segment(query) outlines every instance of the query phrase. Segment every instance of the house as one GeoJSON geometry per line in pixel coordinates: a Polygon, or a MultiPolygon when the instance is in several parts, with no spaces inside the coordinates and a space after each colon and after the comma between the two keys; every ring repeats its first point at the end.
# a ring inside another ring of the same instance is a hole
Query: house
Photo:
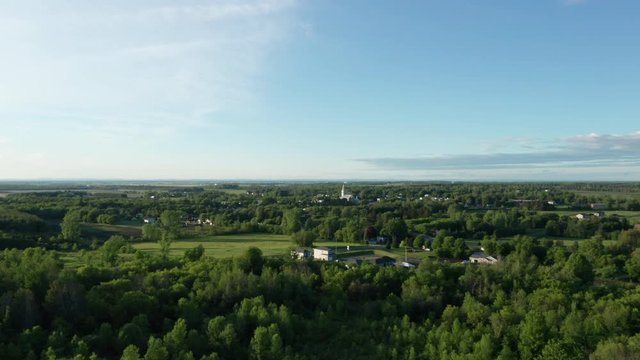
{"type": "Polygon", "coordinates": [[[639,231],[640,231],[640,223],[636,224],[635,224],[633,229],[639,231]]]}
{"type": "Polygon", "coordinates": [[[484,252],[474,252],[469,258],[469,262],[471,263],[475,263],[494,264],[498,262],[499,261],[495,257],[486,255],[484,252]]]}
{"type": "Polygon", "coordinates": [[[333,261],[337,259],[336,253],[334,248],[322,247],[317,247],[313,249],[313,258],[316,260],[329,261],[333,261]]]}
{"type": "Polygon", "coordinates": [[[592,214],[594,215],[592,216],[601,217],[605,216],[605,212],[603,211],[599,211],[592,214]]]}
{"type": "Polygon", "coordinates": [[[145,224],[153,224],[157,222],[158,220],[158,218],[156,217],[144,217],[143,221],[144,221],[145,224]]]}
{"type": "Polygon", "coordinates": [[[590,205],[591,209],[598,210],[602,209],[606,209],[607,208],[606,204],[602,203],[593,203],[591,204],[590,205]]]}
{"type": "Polygon", "coordinates": [[[298,248],[296,249],[291,251],[291,256],[295,259],[302,259],[307,258],[311,256],[311,251],[307,249],[302,248],[298,248]]]}
{"type": "Polygon", "coordinates": [[[580,220],[590,219],[592,215],[587,213],[580,213],[574,216],[580,220]]]}
{"type": "Polygon", "coordinates": [[[368,239],[368,243],[370,245],[382,245],[386,244],[387,240],[387,237],[382,236],[379,236],[368,239]]]}

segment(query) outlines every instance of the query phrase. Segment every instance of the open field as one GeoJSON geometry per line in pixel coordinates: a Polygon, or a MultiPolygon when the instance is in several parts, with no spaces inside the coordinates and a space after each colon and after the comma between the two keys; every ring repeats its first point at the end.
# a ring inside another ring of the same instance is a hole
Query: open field
{"type": "MultiPolygon", "coordinates": [[[[241,255],[247,248],[252,246],[260,248],[265,256],[287,256],[292,248],[296,247],[288,235],[256,234],[240,234],[236,235],[230,235],[208,236],[196,239],[183,240],[172,242],[170,256],[182,256],[185,250],[202,245],[205,250],[205,255],[218,258],[231,257],[241,255]]],[[[405,253],[404,248],[392,249],[387,249],[382,246],[371,246],[354,243],[350,243],[318,241],[313,245],[337,248],[337,254],[339,258],[355,256],[365,258],[388,256],[399,260],[404,259],[405,253]]],[[[158,254],[160,250],[158,243],[146,242],[132,244],[134,248],[158,254]]],[[[417,250],[407,252],[408,258],[420,259],[435,256],[431,253],[417,250]]]]}
{"type": "Polygon", "coordinates": [[[127,224],[113,225],[105,224],[87,223],[83,223],[82,226],[82,232],[84,236],[89,237],[94,237],[103,240],[109,239],[108,238],[113,235],[121,235],[127,238],[130,237],[140,237],[142,232],[141,231],[141,225],[137,224],[127,224]]]}
{"type": "Polygon", "coordinates": [[[237,195],[243,195],[247,193],[247,190],[245,189],[227,189],[215,188],[215,191],[220,191],[228,194],[237,195]]]}
{"type": "MultiPolygon", "coordinates": [[[[237,235],[204,236],[200,238],[194,239],[176,241],[172,243],[170,255],[175,256],[181,256],[185,250],[193,248],[202,245],[205,250],[205,255],[220,258],[236,256],[240,255],[248,248],[252,246],[260,248],[265,256],[271,256],[288,254],[290,248],[294,247],[289,236],[285,235],[259,234],[241,234],[237,235]]],[[[144,251],[159,253],[160,249],[158,243],[146,242],[133,244],[134,248],[144,251]]]]}
{"type": "MultiPolygon", "coordinates": [[[[209,236],[195,239],[175,241],[171,247],[170,256],[182,256],[185,250],[202,245],[205,250],[205,255],[218,258],[231,257],[241,255],[247,248],[252,246],[260,248],[265,256],[277,256],[288,255],[290,249],[297,247],[291,241],[289,235],[255,234],[240,234],[236,235],[229,235],[209,236]]],[[[381,246],[371,246],[354,243],[319,242],[314,242],[314,246],[323,246],[337,248],[337,253],[339,257],[357,256],[361,257],[388,256],[398,259],[403,259],[405,255],[404,249],[386,249],[381,246]]],[[[132,244],[134,248],[144,251],[159,253],[160,249],[158,243],[146,242],[132,244]]],[[[423,251],[408,252],[408,257],[421,259],[434,255],[423,251]]]]}
{"type": "Polygon", "coordinates": [[[597,197],[608,196],[614,199],[623,199],[636,198],[640,198],[640,192],[630,191],[590,191],[586,190],[584,191],[572,191],[577,195],[589,197],[597,197]]]}

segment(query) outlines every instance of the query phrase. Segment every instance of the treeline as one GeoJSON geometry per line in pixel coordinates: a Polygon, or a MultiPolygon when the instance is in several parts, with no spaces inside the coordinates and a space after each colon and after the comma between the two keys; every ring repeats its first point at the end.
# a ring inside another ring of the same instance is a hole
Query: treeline
{"type": "MultiPolygon", "coordinates": [[[[613,208],[634,208],[635,197],[615,198],[607,195],[607,189],[613,192],[636,191],[638,186],[631,184],[600,184],[596,187],[578,184],[435,184],[364,184],[349,186],[347,190],[358,196],[360,202],[348,202],[338,198],[339,186],[328,184],[283,185],[217,186],[197,188],[179,188],[160,191],[149,190],[131,197],[98,197],[79,191],[61,191],[48,193],[14,194],[0,200],[0,247],[48,246],[68,248],[74,246],[87,249],[105,239],[93,239],[91,234],[82,234],[81,223],[117,224],[141,224],[145,217],[159,218],[167,210],[178,214],[183,224],[206,224],[201,226],[190,226],[181,233],[181,237],[245,233],[290,234],[300,245],[309,245],[313,240],[363,242],[378,236],[386,237],[388,247],[398,247],[403,241],[410,247],[417,236],[426,235],[433,236],[442,231],[457,238],[482,239],[487,236],[504,237],[530,233],[576,238],[588,238],[596,235],[615,240],[620,232],[633,226],[624,217],[612,216],[608,209],[606,216],[581,220],[547,211],[562,203],[565,209],[590,209],[592,204],[613,208]],[[65,228],[64,224],[76,224],[65,228]],[[601,194],[597,196],[579,194],[601,194]]],[[[142,236],[146,240],[155,240],[154,236],[142,236]]]]}

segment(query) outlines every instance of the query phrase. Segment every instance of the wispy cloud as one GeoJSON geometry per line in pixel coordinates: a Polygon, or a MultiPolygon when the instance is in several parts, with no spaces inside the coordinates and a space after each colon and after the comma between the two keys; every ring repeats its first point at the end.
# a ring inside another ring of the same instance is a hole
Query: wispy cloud
{"type": "Polygon", "coordinates": [[[98,128],[146,127],[150,122],[156,127],[171,127],[175,130],[185,127],[206,126],[219,122],[220,113],[245,106],[253,101],[258,91],[257,79],[263,70],[264,59],[275,46],[286,38],[292,24],[290,16],[296,5],[296,0],[252,0],[222,1],[192,0],[183,2],[146,0],[132,2],[120,0],[92,4],[79,0],[64,1],[58,0],[46,1],[27,0],[18,2],[1,2],[0,10],[0,68],[2,79],[0,86],[0,114],[20,114],[22,119],[35,112],[61,115],[55,120],[61,127],[94,126],[98,128]]]}
{"type": "Polygon", "coordinates": [[[628,134],[620,135],[597,134],[581,135],[559,139],[548,145],[545,149],[537,151],[500,153],[478,154],[437,155],[417,157],[400,157],[359,159],[355,160],[381,170],[434,170],[489,169],[511,169],[536,167],[541,168],[582,168],[624,166],[635,166],[640,165],[640,131],[628,134]]]}

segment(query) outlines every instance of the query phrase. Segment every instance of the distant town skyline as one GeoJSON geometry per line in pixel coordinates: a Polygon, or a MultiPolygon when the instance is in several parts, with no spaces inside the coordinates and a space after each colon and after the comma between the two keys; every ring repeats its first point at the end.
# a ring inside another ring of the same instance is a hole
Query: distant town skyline
{"type": "Polygon", "coordinates": [[[564,0],[471,2],[462,0],[398,2],[281,0],[181,1],[158,0],[93,2],[74,0],[28,0],[0,3],[0,159],[0,180],[71,179],[363,180],[544,181],[640,181],[640,49],[636,45],[640,37],[638,1],[564,0]]]}

